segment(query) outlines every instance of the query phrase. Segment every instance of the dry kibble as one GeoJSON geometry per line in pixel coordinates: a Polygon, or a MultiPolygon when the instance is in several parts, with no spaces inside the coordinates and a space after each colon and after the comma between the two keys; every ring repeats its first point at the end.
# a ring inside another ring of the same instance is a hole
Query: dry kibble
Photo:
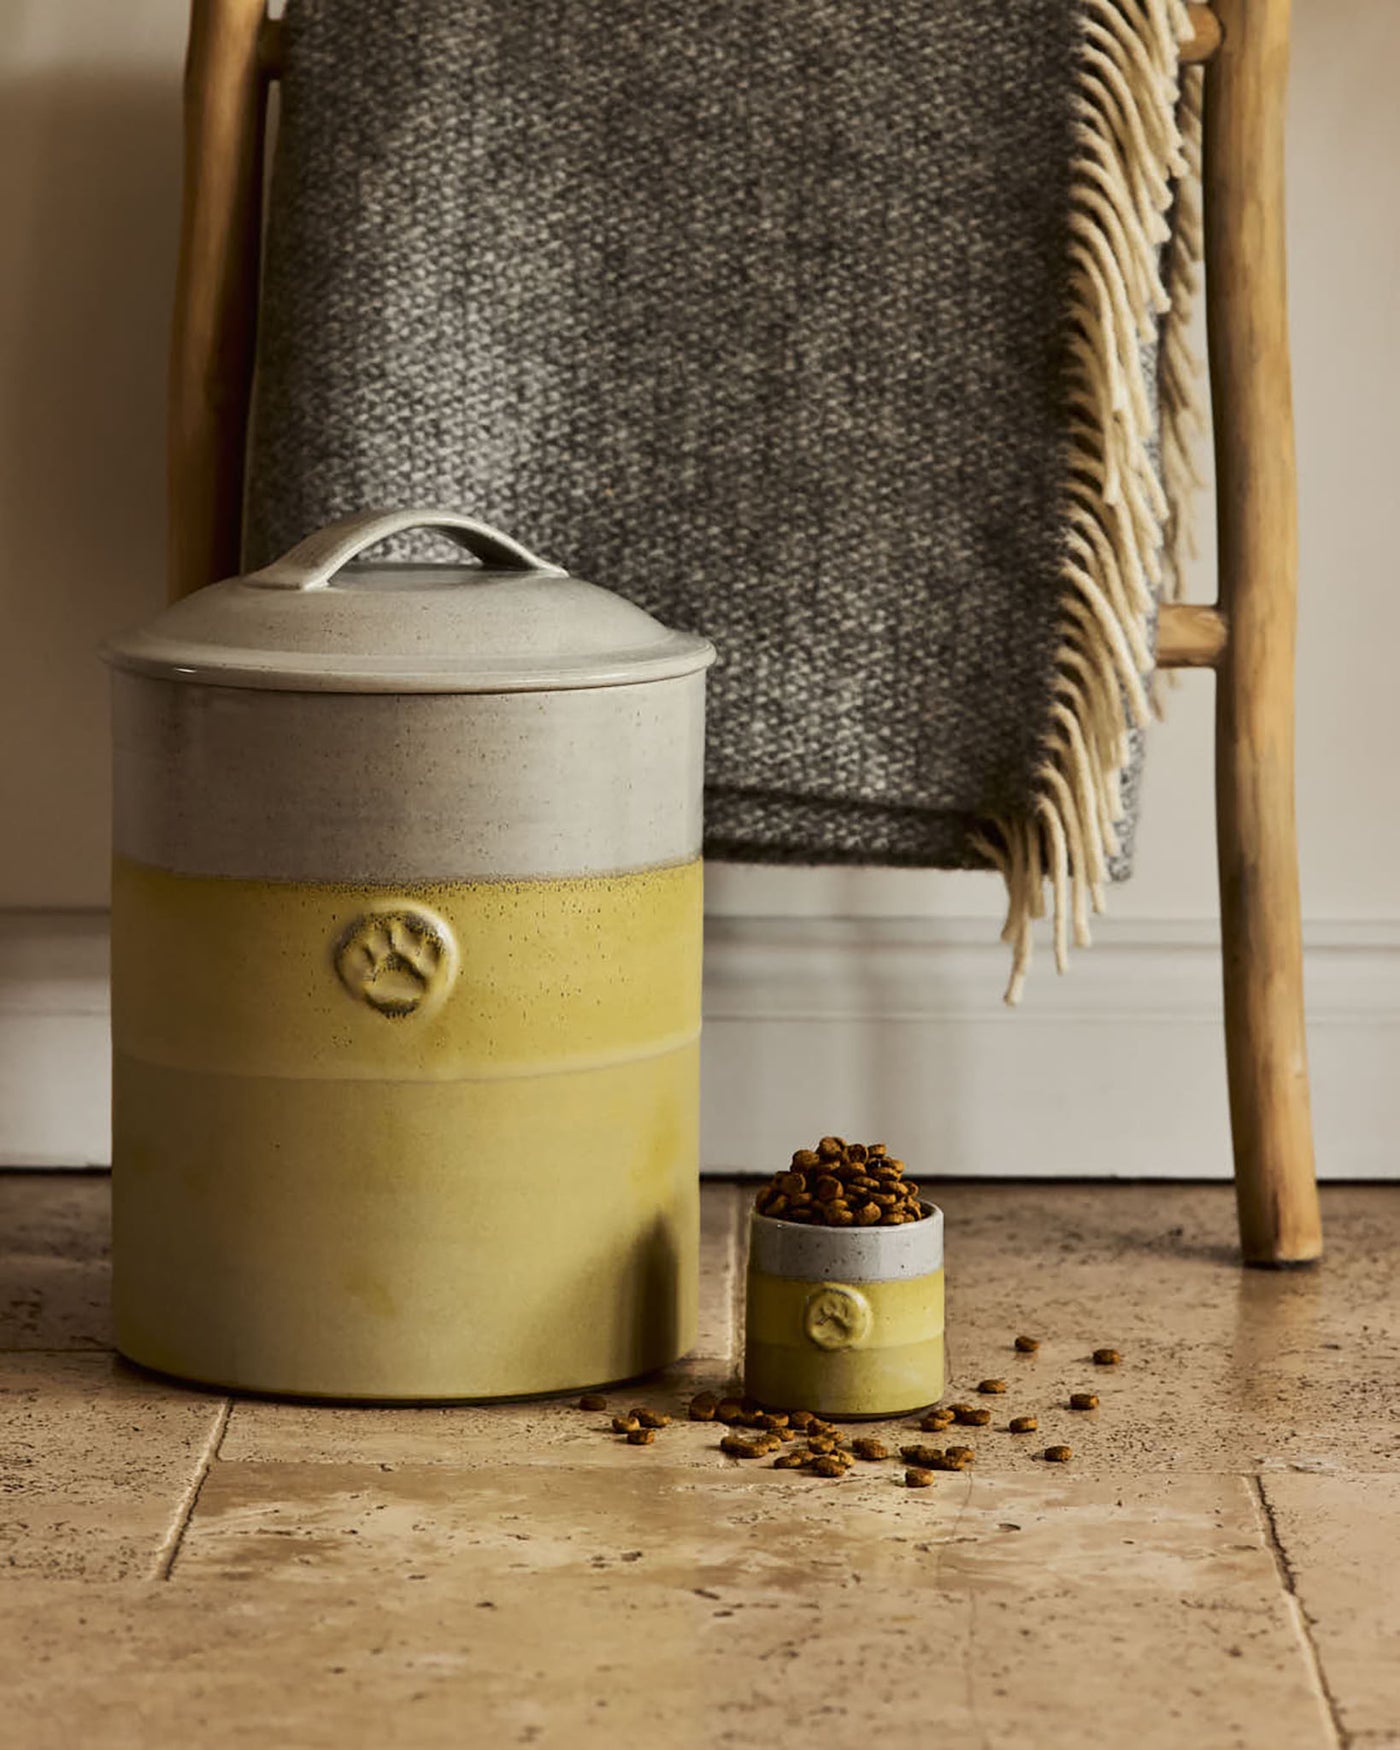
{"type": "Polygon", "coordinates": [[[1038,1419],[1033,1415],[1022,1415],[1012,1419],[1009,1424],[1009,1431],[1015,1434],[1034,1432],[1038,1429],[1038,1419]]]}
{"type": "Polygon", "coordinates": [[[967,1426],[986,1426],[990,1424],[991,1418],[991,1410],[976,1408],[969,1406],[956,1406],[954,1420],[958,1425],[967,1426]]]}
{"type": "Polygon", "coordinates": [[[816,1149],[795,1150],[790,1165],[773,1176],[756,1194],[755,1209],[764,1216],[809,1225],[817,1223],[833,1227],[895,1225],[924,1219],[927,1212],[919,1200],[919,1186],[902,1178],[905,1163],[889,1158],[883,1144],[846,1143],[841,1137],[822,1137],[816,1149]]]}
{"type": "Polygon", "coordinates": [[[705,1422],[714,1420],[718,1406],[718,1400],[715,1394],[708,1392],[701,1392],[692,1398],[689,1407],[689,1418],[693,1421],[705,1422]]]}
{"type": "Polygon", "coordinates": [[[628,1431],[626,1437],[627,1444],[639,1446],[652,1444],[656,1438],[656,1429],[648,1427],[637,1427],[628,1431]]]}
{"type": "Polygon", "coordinates": [[[614,1433],[625,1434],[638,1430],[641,1425],[635,1416],[629,1413],[625,1416],[613,1416],[611,1425],[614,1433]]]}
{"type": "Polygon", "coordinates": [[[906,1486],[910,1488],[926,1488],[931,1486],[934,1479],[932,1469],[912,1466],[906,1469],[904,1478],[906,1486]]]}
{"type": "Polygon", "coordinates": [[[653,1410],[643,1406],[633,1408],[631,1413],[641,1428],[654,1430],[664,1428],[670,1424],[671,1418],[669,1414],[653,1410]]]}
{"type": "Polygon", "coordinates": [[[1119,1364],[1121,1360],[1121,1354],[1114,1348],[1099,1348],[1094,1351],[1093,1360],[1096,1365],[1105,1366],[1111,1366],[1119,1364]]]}
{"type": "Polygon", "coordinates": [[[723,1438],[720,1443],[720,1450],[732,1457],[743,1459],[754,1459],[764,1456],[767,1450],[766,1446],[739,1436],[730,1435],[723,1438]]]}
{"type": "Polygon", "coordinates": [[[811,1462],[810,1469],[816,1475],[827,1478],[839,1478],[845,1475],[848,1466],[836,1455],[820,1455],[811,1462]]]}
{"type": "Polygon", "coordinates": [[[879,1461],[889,1457],[889,1449],[884,1443],[874,1437],[858,1437],[852,1443],[851,1450],[857,1458],[867,1461],[879,1461]]]}
{"type": "Polygon", "coordinates": [[[1007,1390],[1007,1383],[1004,1379],[990,1378],[979,1382],[977,1389],[980,1394],[989,1395],[1004,1394],[1007,1390]]]}
{"type": "Polygon", "coordinates": [[[587,1393],[578,1398],[576,1407],[582,1411],[598,1412],[607,1408],[607,1399],[599,1394],[587,1393]]]}
{"type": "Polygon", "coordinates": [[[944,1457],[943,1449],[919,1443],[900,1446],[899,1451],[900,1457],[906,1464],[933,1469],[944,1457]]]}
{"type": "Polygon", "coordinates": [[[790,1426],[800,1430],[808,1430],[816,1420],[812,1412],[802,1409],[789,1412],[788,1418],[790,1426]]]}
{"type": "Polygon", "coordinates": [[[801,1452],[782,1452],[774,1459],[772,1468],[787,1470],[805,1468],[809,1461],[801,1452]]]}
{"type": "Polygon", "coordinates": [[[1072,1457],[1072,1448],[1062,1444],[1048,1447],[1044,1453],[1044,1459],[1049,1462],[1056,1463],[1068,1463],[1072,1457]]]}
{"type": "Polygon", "coordinates": [[[919,1423],[921,1431],[928,1432],[939,1432],[953,1424],[954,1419],[951,1409],[936,1408],[926,1413],[919,1423]]]}
{"type": "Polygon", "coordinates": [[[975,1408],[971,1404],[957,1403],[945,1407],[953,1421],[960,1422],[964,1416],[972,1413],[975,1408]]]}
{"type": "Polygon", "coordinates": [[[1070,1394],[1069,1406],[1072,1410],[1085,1411],[1096,1409],[1099,1405],[1099,1398],[1096,1393],[1081,1391],[1070,1394]]]}
{"type": "Polygon", "coordinates": [[[732,1398],[721,1399],[716,1408],[714,1418],[726,1424],[736,1424],[744,1414],[743,1408],[740,1401],[732,1398]]]}
{"type": "Polygon", "coordinates": [[[1027,1335],[1018,1335],[1014,1341],[1014,1346],[1017,1351],[1028,1354],[1033,1354],[1037,1352],[1040,1346],[1040,1339],[1027,1335]]]}
{"type": "Polygon", "coordinates": [[[946,1458],[960,1468],[970,1465],[975,1461],[975,1449],[961,1445],[951,1445],[946,1450],[946,1458]]]}
{"type": "Polygon", "coordinates": [[[758,1415],[757,1426],[769,1430],[775,1430],[788,1427],[789,1418],[785,1413],[771,1412],[763,1412],[758,1415]]]}
{"type": "Polygon", "coordinates": [[[831,1454],[837,1450],[837,1442],[833,1436],[825,1434],[809,1435],[808,1444],[809,1451],[822,1455],[831,1454]]]}

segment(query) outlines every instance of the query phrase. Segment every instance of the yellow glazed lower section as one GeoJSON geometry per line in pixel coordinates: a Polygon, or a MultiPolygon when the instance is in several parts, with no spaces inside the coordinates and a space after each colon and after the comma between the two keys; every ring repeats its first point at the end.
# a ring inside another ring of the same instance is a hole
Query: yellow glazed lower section
{"type": "Polygon", "coordinates": [[[701,881],[699,863],[629,876],[387,889],[220,881],[119,864],[114,883],[114,1297],[118,1347],[145,1365],[222,1385],[279,1393],[383,1399],[481,1398],[563,1390],[644,1372],[681,1356],[694,1342],[698,1229],[698,1054],[701,881]],[[370,992],[346,953],[384,936],[389,916],[404,956],[370,992]]]}
{"type": "Polygon", "coordinates": [[[848,1283],[779,1277],[751,1269],[747,1280],[745,1389],[760,1402],[782,1408],[804,1408],[830,1416],[873,1417],[902,1413],[938,1401],[944,1387],[944,1272],[887,1281],[848,1283]]]}

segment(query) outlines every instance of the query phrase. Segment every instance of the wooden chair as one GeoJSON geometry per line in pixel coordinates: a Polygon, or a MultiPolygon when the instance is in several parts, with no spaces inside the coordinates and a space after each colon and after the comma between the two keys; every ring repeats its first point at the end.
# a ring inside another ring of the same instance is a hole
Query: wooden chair
{"type": "MultiPolygon", "coordinates": [[[[1213,669],[1216,677],[1216,800],[1227,1064],[1243,1258],[1257,1265],[1301,1265],[1322,1253],[1305,1047],[1301,932],[1294,804],[1294,676],[1296,620],[1296,491],[1285,282],[1284,139],[1290,0],[1217,0],[1190,8],[1195,32],[1183,59],[1206,65],[1204,157],[1205,275],[1217,487],[1219,598],[1215,605],[1165,605],[1158,630],[1160,667],[1213,669]]],[[[265,15],[265,0],[193,0],[185,89],[185,177],[169,406],[170,582],[175,597],[239,570],[245,448],[257,315],[266,97],[281,57],[281,24],[265,15]]]]}

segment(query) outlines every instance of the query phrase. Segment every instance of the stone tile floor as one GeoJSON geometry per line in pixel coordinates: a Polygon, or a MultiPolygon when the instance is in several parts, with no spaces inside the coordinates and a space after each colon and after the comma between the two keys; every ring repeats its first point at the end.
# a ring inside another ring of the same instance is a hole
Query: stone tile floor
{"type": "MultiPolygon", "coordinates": [[[[865,1466],[838,1483],[724,1459],[715,1427],[677,1421],[648,1449],[617,1444],[602,1418],[557,1402],[487,1408],[347,1409],[233,1399],[140,1374],[110,1352],[106,1301],[108,1184],[101,1176],[0,1175],[0,1743],[30,1747],[347,1746],[819,1743],[831,1749],[938,1744],[1400,1747],[1400,1188],[1334,1188],[1325,1193],[1329,1260],[1304,1274],[1239,1271],[1228,1187],[947,1185],[939,1196],[948,1216],[950,1396],[992,1372],[1011,1381],[993,1419],[1035,1410],[1040,1437],[970,1430],[976,1468],[908,1492],[899,1465],[865,1466]],[[1080,1383],[1100,1391],[1100,1410],[1076,1415],[1061,1406],[1080,1383]],[[1073,1443],[1075,1460],[1061,1471],[1034,1456],[1055,1438],[1073,1443]],[[1115,1372],[1090,1367],[1089,1350],[1110,1342],[1124,1353],[1115,1372]],[[1021,1329],[1045,1339],[1035,1358],[1010,1350],[1021,1329]]],[[[680,1409],[691,1390],[734,1382],[740,1343],[743,1190],[715,1182],[705,1188],[705,1303],[699,1351],[682,1367],[613,1396],[680,1409]]]]}

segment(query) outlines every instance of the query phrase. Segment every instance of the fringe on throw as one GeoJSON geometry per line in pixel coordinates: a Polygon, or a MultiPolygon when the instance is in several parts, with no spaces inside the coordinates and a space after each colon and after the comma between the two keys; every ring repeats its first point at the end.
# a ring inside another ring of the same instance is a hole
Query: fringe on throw
{"type": "Polygon", "coordinates": [[[1201,91],[1200,70],[1180,68],[1179,45],[1191,32],[1185,0],[1080,0],[1082,36],[1076,97],[1070,216],[1070,419],[1060,631],[1051,719],[1027,817],[988,822],[975,842],[1006,879],[1009,904],[1003,936],[1014,952],[1006,1002],[1018,1002],[1031,958],[1033,920],[1045,915],[1047,883],[1052,897],[1056,965],[1064,971],[1071,942],[1089,944],[1089,911],[1100,913],[1122,812],[1121,775],[1130,755],[1130,731],[1147,723],[1157,602],[1176,598],[1191,538],[1187,508],[1197,477],[1191,451],[1200,426],[1196,364],[1186,335],[1202,243],[1199,188],[1201,91]]]}

